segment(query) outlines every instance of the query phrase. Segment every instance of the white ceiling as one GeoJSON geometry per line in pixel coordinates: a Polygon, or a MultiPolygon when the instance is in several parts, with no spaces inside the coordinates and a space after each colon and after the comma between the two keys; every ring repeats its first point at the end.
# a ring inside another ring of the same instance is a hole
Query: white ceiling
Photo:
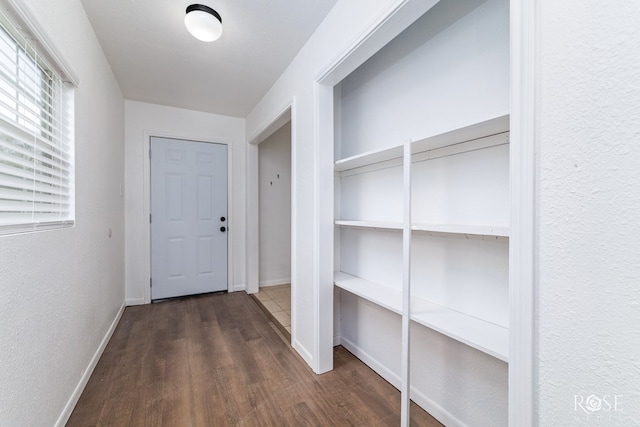
{"type": "Polygon", "coordinates": [[[276,80],[338,0],[81,0],[126,99],[241,117],[245,117],[276,80]],[[200,3],[213,8],[222,16],[223,34],[219,40],[209,43],[200,42],[189,34],[184,25],[185,8],[192,3],[200,3]]]}

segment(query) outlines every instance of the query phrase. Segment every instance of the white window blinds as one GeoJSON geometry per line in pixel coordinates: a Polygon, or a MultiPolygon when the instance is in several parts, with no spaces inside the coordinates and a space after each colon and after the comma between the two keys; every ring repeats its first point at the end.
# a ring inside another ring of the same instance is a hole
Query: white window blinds
{"type": "Polygon", "coordinates": [[[73,87],[65,84],[62,79],[45,61],[37,49],[37,44],[22,36],[7,17],[2,15],[0,19],[0,235],[51,228],[59,228],[74,224],[73,87]]]}

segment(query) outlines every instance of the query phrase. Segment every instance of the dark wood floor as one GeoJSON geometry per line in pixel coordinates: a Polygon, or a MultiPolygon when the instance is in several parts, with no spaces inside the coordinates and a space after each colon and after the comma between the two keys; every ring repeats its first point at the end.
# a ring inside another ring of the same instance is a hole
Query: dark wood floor
{"type": "MultiPolygon", "coordinates": [[[[144,306],[128,307],[68,422],[68,426],[328,426],[399,426],[399,392],[342,347],[335,348],[334,371],[316,376],[290,346],[286,344],[269,320],[250,297],[242,292],[193,297],[144,306]]],[[[412,405],[412,426],[436,426],[441,425],[417,406],[412,405]]]]}

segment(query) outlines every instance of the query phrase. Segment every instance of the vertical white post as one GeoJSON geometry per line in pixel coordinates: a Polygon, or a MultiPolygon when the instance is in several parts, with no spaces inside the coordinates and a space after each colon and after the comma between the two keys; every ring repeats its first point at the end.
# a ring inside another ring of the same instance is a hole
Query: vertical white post
{"type": "Polygon", "coordinates": [[[333,369],[333,315],[334,293],[333,279],[334,223],[334,136],[333,111],[334,105],[333,86],[321,84],[316,82],[314,86],[316,123],[314,148],[316,163],[316,233],[315,237],[317,252],[315,271],[314,295],[315,305],[315,332],[316,344],[313,371],[319,374],[333,369]]]}
{"type": "Polygon", "coordinates": [[[534,360],[535,350],[535,295],[536,199],[535,195],[536,159],[536,126],[537,110],[536,106],[537,90],[535,85],[537,72],[536,61],[539,55],[536,44],[539,1],[510,0],[511,66],[510,165],[511,205],[511,226],[509,246],[510,343],[509,354],[509,425],[526,427],[536,425],[534,360]]]}
{"type": "Polygon", "coordinates": [[[259,185],[258,165],[259,163],[259,147],[257,143],[255,144],[247,144],[246,148],[247,164],[247,190],[246,207],[247,211],[246,220],[246,242],[247,248],[246,273],[246,283],[247,287],[246,292],[250,294],[257,293],[259,289],[259,185]]]}
{"type": "Polygon", "coordinates": [[[401,378],[402,382],[401,387],[401,426],[406,427],[410,426],[410,287],[411,265],[411,141],[407,140],[404,145],[403,180],[403,279],[403,286],[402,293],[403,297],[402,320],[402,367],[401,378]]]}

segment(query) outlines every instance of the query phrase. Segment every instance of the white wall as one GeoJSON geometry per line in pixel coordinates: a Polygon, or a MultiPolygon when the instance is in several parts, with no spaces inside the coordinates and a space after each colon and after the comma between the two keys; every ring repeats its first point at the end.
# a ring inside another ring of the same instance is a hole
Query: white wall
{"type": "Polygon", "coordinates": [[[196,140],[228,142],[231,159],[231,180],[230,203],[228,207],[230,241],[229,254],[232,265],[231,272],[232,290],[245,289],[245,147],[244,119],[170,107],[131,101],[125,101],[125,215],[126,225],[125,248],[126,259],[125,268],[126,296],[127,304],[142,304],[149,295],[148,250],[145,235],[149,228],[148,215],[145,214],[145,206],[149,201],[148,186],[145,190],[145,165],[149,155],[145,150],[145,140],[150,136],[165,136],[196,140]]]}
{"type": "Polygon", "coordinates": [[[291,282],[291,122],[288,122],[265,140],[259,144],[259,263],[259,280],[260,286],[286,284],[291,282]]]}
{"type": "Polygon", "coordinates": [[[539,32],[538,124],[536,129],[538,145],[537,194],[538,211],[537,338],[537,411],[540,425],[586,425],[621,426],[640,425],[640,199],[640,52],[637,47],[640,36],[640,3],[629,0],[610,3],[576,0],[540,1],[539,32]],[[599,410],[589,414],[574,405],[574,395],[602,397],[619,394],[621,412],[599,410]]]}
{"type": "Polygon", "coordinates": [[[467,0],[463,2],[441,0],[437,5],[341,82],[342,153],[336,153],[337,158],[344,158],[367,151],[393,146],[409,138],[416,140],[509,113],[509,1],[467,0]]]}
{"type": "Polygon", "coordinates": [[[79,0],[28,0],[27,5],[80,79],[75,98],[76,190],[76,227],[69,229],[0,237],[0,367],[0,425],[54,425],[57,421],[124,302],[124,233],[123,200],[120,196],[120,186],[123,182],[124,153],[123,149],[124,125],[123,98],[79,0]]]}

